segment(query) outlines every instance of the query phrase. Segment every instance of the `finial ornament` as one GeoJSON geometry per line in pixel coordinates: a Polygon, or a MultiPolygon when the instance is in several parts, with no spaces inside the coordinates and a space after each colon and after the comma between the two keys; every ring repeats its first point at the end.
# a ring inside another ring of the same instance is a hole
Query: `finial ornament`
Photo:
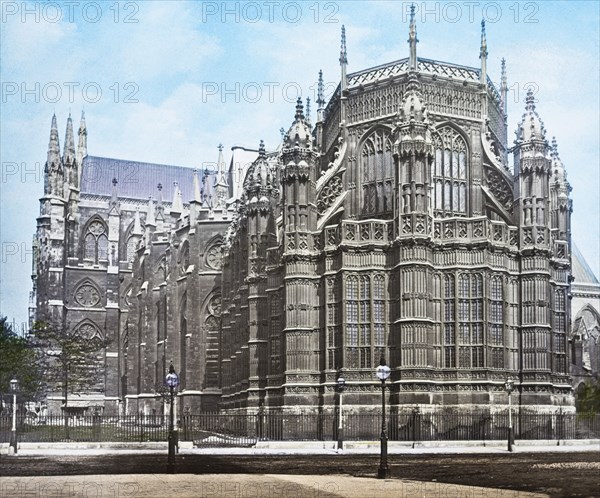
{"type": "Polygon", "coordinates": [[[261,138],[259,146],[259,156],[261,157],[265,157],[266,154],[264,142],[261,138]]]}
{"type": "Polygon", "coordinates": [[[297,101],[295,119],[296,117],[296,120],[304,119],[303,106],[303,105],[301,97],[298,97],[297,101]]]}
{"type": "Polygon", "coordinates": [[[487,44],[485,26],[485,21],[486,20],[482,19],[481,24],[481,41],[480,54],[480,58],[488,57],[486,56],[488,55],[487,48],[487,44]]]}
{"type": "Polygon", "coordinates": [[[416,30],[415,13],[415,8],[414,4],[411,4],[411,10],[409,32],[409,37],[408,41],[409,45],[409,69],[415,71],[417,70],[417,52],[416,45],[418,42],[416,30]]]}
{"type": "Polygon", "coordinates": [[[158,192],[162,191],[163,187],[161,183],[158,183],[157,188],[160,191],[158,192]]]}
{"type": "Polygon", "coordinates": [[[557,158],[558,156],[558,150],[556,137],[552,137],[551,146],[551,155],[553,158],[557,158]]]}
{"type": "Polygon", "coordinates": [[[115,189],[118,183],[118,180],[115,178],[113,178],[112,181],[113,187],[114,185],[115,189]]]}
{"type": "Polygon", "coordinates": [[[317,104],[319,108],[323,106],[325,102],[324,101],[324,90],[323,77],[323,73],[321,69],[319,72],[318,84],[317,95],[317,104]]]}
{"type": "Polygon", "coordinates": [[[222,152],[224,148],[224,147],[221,142],[218,146],[219,153],[220,152],[222,152]]]}
{"type": "Polygon", "coordinates": [[[346,38],[345,25],[342,25],[341,32],[341,45],[340,58],[339,60],[340,64],[347,64],[348,62],[347,57],[346,38]]]}
{"type": "Polygon", "coordinates": [[[526,110],[533,111],[535,110],[535,100],[533,91],[531,87],[529,87],[527,92],[525,101],[526,105],[526,110]]]}

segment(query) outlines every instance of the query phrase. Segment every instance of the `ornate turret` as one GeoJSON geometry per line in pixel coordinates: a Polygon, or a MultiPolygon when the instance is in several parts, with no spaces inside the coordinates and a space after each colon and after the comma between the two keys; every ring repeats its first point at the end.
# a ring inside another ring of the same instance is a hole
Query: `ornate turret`
{"type": "MultiPolygon", "coordinates": [[[[552,229],[557,231],[554,240],[568,241],[570,237],[570,215],[572,211],[572,200],[568,197],[572,189],[567,179],[566,170],[559,156],[557,142],[555,137],[553,137],[550,150],[551,162],[550,193],[550,204],[552,229]]],[[[560,258],[565,258],[568,251],[568,244],[562,248],[560,243],[555,254],[560,258]]]]}
{"type": "Polygon", "coordinates": [[[312,249],[314,240],[306,233],[315,230],[317,220],[315,202],[316,162],[317,157],[310,128],[304,117],[302,101],[298,99],[296,109],[295,118],[284,139],[282,154],[283,170],[282,178],[283,190],[283,202],[289,221],[286,227],[287,250],[312,249]]]}
{"type": "MultiPolygon", "coordinates": [[[[426,109],[422,101],[419,84],[416,73],[410,72],[407,94],[401,109],[395,133],[395,141],[393,149],[394,155],[398,157],[399,167],[399,190],[402,196],[401,211],[404,215],[411,213],[427,213],[429,204],[427,199],[429,188],[429,181],[433,156],[433,148],[430,125],[426,109]]],[[[412,220],[410,226],[417,226],[416,220],[412,220]]]]}
{"type": "Polygon", "coordinates": [[[284,137],[284,148],[292,149],[296,148],[313,150],[313,139],[310,127],[305,118],[303,111],[303,106],[301,98],[298,98],[296,108],[295,120],[284,137]]]}
{"type": "Polygon", "coordinates": [[[523,246],[529,246],[540,245],[545,246],[549,245],[548,230],[548,212],[549,184],[551,165],[549,154],[549,147],[545,137],[545,128],[535,108],[533,93],[530,88],[527,93],[525,111],[518,126],[516,133],[515,147],[513,149],[515,169],[515,198],[521,205],[518,213],[520,221],[523,246]]]}
{"type": "Polygon", "coordinates": [[[529,87],[525,101],[526,105],[526,110],[519,123],[516,134],[517,136],[516,143],[533,141],[543,143],[546,139],[545,135],[546,131],[542,121],[536,110],[534,95],[532,89],[529,87]]]}

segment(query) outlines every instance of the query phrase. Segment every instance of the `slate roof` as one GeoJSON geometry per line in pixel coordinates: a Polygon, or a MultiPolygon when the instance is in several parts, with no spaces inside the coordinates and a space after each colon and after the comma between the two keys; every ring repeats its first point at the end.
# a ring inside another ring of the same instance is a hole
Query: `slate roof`
{"type": "MultiPolygon", "coordinates": [[[[92,156],[86,156],[83,161],[80,186],[82,194],[112,196],[112,178],[118,179],[117,191],[120,198],[141,199],[148,199],[151,195],[155,200],[158,196],[157,187],[159,183],[163,186],[162,194],[164,201],[169,202],[173,199],[174,188],[173,183],[178,182],[182,195],[183,202],[187,203],[193,199],[193,168],[169,165],[148,163],[92,156]]],[[[202,172],[198,171],[199,178],[202,184],[202,172]]]]}
{"type": "Polygon", "coordinates": [[[600,284],[597,278],[580,252],[574,242],[572,244],[572,274],[575,279],[574,284],[600,284]]]}

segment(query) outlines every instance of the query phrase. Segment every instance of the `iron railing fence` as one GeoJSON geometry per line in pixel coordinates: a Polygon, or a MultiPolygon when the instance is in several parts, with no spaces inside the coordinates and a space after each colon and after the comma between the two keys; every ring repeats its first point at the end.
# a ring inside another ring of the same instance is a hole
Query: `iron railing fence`
{"type": "MultiPolygon", "coordinates": [[[[334,441],[338,439],[338,413],[304,414],[265,413],[252,414],[206,413],[182,416],[178,423],[178,435],[180,441],[193,441],[196,446],[252,446],[258,441],[334,441]]],[[[37,418],[17,417],[17,435],[20,442],[139,442],[166,441],[168,433],[168,416],[75,416],[64,418],[61,414],[37,418]]],[[[509,417],[507,412],[424,413],[414,411],[410,413],[391,413],[386,417],[388,440],[412,442],[439,441],[476,441],[503,440],[508,438],[509,417]]],[[[555,440],[600,438],[600,414],[550,413],[514,413],[512,419],[515,440],[555,440]]],[[[381,415],[376,413],[358,414],[343,414],[343,439],[347,441],[378,440],[381,432],[381,415]]],[[[12,425],[11,416],[0,416],[0,443],[9,442],[12,425]]]]}

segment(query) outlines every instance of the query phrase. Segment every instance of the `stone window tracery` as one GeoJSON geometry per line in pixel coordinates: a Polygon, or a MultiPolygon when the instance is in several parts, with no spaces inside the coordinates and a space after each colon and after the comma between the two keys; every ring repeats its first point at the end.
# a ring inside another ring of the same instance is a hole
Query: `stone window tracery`
{"type": "Polygon", "coordinates": [[[190,252],[188,240],[183,242],[179,255],[179,270],[181,275],[185,274],[187,270],[190,265],[190,252]]]}
{"type": "Polygon", "coordinates": [[[83,256],[84,260],[91,260],[94,264],[98,264],[100,260],[108,261],[108,239],[106,234],[107,232],[105,224],[99,220],[93,220],[87,227],[84,237],[84,247],[83,256]]]}
{"type": "Polygon", "coordinates": [[[99,290],[95,286],[88,282],[80,285],[76,290],[74,295],[76,303],[83,307],[94,307],[98,305],[100,301],[101,297],[99,290]]]}
{"type": "Polygon", "coordinates": [[[372,281],[369,275],[357,276],[353,275],[346,278],[346,360],[345,367],[354,368],[370,369],[385,352],[385,292],[383,275],[374,275],[372,281]]]}
{"type": "Polygon", "coordinates": [[[135,258],[136,253],[140,243],[143,240],[145,232],[145,225],[141,223],[141,235],[133,235],[133,225],[130,230],[127,237],[126,248],[125,247],[127,261],[130,268],[135,258]]]}
{"type": "Polygon", "coordinates": [[[281,350],[280,327],[281,305],[279,295],[276,293],[271,296],[270,305],[270,373],[273,374],[279,373],[281,362],[281,350]]]}
{"type": "Polygon", "coordinates": [[[500,369],[504,367],[504,335],[503,331],[504,315],[503,286],[501,277],[497,276],[490,279],[489,310],[488,321],[490,351],[489,368],[500,369]]]}
{"type": "Polygon", "coordinates": [[[88,322],[89,323],[84,323],[77,327],[76,331],[76,335],[77,335],[86,340],[102,339],[102,335],[99,329],[93,324],[88,322]]]}
{"type": "Polygon", "coordinates": [[[206,262],[207,266],[213,269],[221,269],[222,265],[222,260],[221,245],[216,244],[209,248],[206,254],[206,262]]]}
{"type": "Polygon", "coordinates": [[[444,368],[454,368],[456,365],[456,344],[455,321],[455,286],[454,275],[448,273],[444,278],[444,368]]]}
{"type": "Polygon", "coordinates": [[[393,206],[394,164],[392,154],[392,141],[389,131],[384,129],[377,129],[368,136],[362,147],[361,160],[363,203],[362,214],[368,216],[380,216],[387,217],[392,214],[393,206]]]}
{"type": "Polygon", "coordinates": [[[433,200],[434,215],[438,217],[465,216],[467,207],[467,155],[467,149],[465,141],[456,131],[449,127],[443,127],[438,134],[433,134],[434,154],[434,162],[432,170],[433,200]]]}
{"type": "Polygon", "coordinates": [[[481,274],[459,274],[458,299],[459,355],[459,368],[480,368],[484,367],[483,328],[483,280],[481,274]]]}

